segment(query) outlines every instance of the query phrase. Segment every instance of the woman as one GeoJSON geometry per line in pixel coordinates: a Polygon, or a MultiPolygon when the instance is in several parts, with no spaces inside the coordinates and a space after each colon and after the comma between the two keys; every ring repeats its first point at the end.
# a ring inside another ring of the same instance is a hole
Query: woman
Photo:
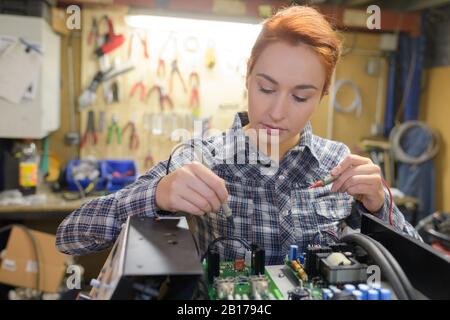
{"type": "MultiPolygon", "coordinates": [[[[195,234],[202,254],[211,241],[220,236],[244,238],[250,243],[255,243],[265,249],[266,264],[282,264],[290,244],[297,244],[302,251],[310,244],[337,241],[340,223],[352,213],[368,212],[389,222],[389,197],[383,185],[379,167],[366,158],[350,154],[346,145],[313,135],[309,121],[329,87],[331,76],[339,57],[340,45],[337,35],[322,15],[312,8],[297,6],[284,9],[266,21],[252,51],[248,66],[246,85],[248,90],[248,112],[236,114],[232,131],[200,141],[207,165],[192,160],[192,152],[182,152],[174,155],[170,164],[170,173],[166,175],[167,161],[160,162],[130,186],[113,194],[90,201],[67,217],[57,229],[57,246],[62,252],[78,255],[106,248],[114,242],[128,216],[154,216],[166,211],[192,214],[195,234]],[[330,174],[337,178],[333,184],[312,189],[308,188],[312,183],[330,174]],[[224,203],[231,207],[233,223],[225,216],[224,203]]],[[[223,259],[232,259],[244,256],[244,251],[238,242],[228,241],[218,245],[223,259]]],[[[392,209],[392,223],[397,229],[416,237],[416,232],[394,205],[392,209]]]]}

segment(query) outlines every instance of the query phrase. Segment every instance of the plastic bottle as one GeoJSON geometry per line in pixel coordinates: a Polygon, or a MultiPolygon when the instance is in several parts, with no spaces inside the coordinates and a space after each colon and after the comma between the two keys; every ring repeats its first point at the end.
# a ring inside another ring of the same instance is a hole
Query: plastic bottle
{"type": "Polygon", "coordinates": [[[19,188],[23,195],[35,194],[38,182],[38,174],[39,158],[36,145],[31,141],[25,141],[21,149],[21,154],[19,162],[19,188]]]}

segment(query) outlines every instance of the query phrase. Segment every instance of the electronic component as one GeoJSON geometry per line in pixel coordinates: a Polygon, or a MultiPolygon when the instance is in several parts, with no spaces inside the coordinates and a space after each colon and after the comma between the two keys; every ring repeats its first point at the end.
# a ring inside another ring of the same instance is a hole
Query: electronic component
{"type": "Polygon", "coordinates": [[[256,244],[252,244],[251,249],[251,266],[252,272],[255,276],[256,275],[264,274],[265,258],[265,250],[261,248],[257,245],[256,244]]]}
{"type": "Polygon", "coordinates": [[[240,271],[244,270],[245,268],[245,260],[243,259],[237,259],[236,261],[235,259],[234,266],[235,270],[240,271]]]}
{"type": "Polygon", "coordinates": [[[294,289],[288,292],[288,299],[291,300],[309,300],[311,299],[311,295],[309,291],[309,290],[306,289],[301,287],[295,287],[294,289]]]}
{"type": "Polygon", "coordinates": [[[229,278],[216,278],[214,281],[214,285],[216,292],[217,296],[219,299],[223,299],[233,297],[234,293],[235,281],[235,279],[231,277],[227,277],[229,278]]]}
{"type": "Polygon", "coordinates": [[[296,245],[291,245],[289,251],[289,260],[292,261],[297,260],[297,258],[298,246],[296,245]]]}
{"type": "Polygon", "coordinates": [[[305,270],[306,272],[311,278],[316,276],[319,275],[319,266],[317,256],[317,254],[322,253],[331,253],[331,248],[327,246],[308,246],[306,253],[305,262],[305,270]]]}
{"type": "Polygon", "coordinates": [[[208,272],[207,270],[208,277],[208,281],[211,285],[213,282],[215,277],[218,277],[220,273],[220,265],[219,267],[220,261],[220,256],[218,252],[213,251],[209,251],[207,256],[208,266],[208,272]]]}
{"type": "Polygon", "coordinates": [[[319,266],[320,272],[327,282],[331,284],[348,283],[357,283],[364,282],[367,278],[367,265],[360,263],[352,257],[346,257],[342,254],[336,258],[328,259],[330,255],[336,254],[338,253],[327,254],[329,253],[318,253],[317,256],[319,259],[319,266]],[[350,261],[350,264],[346,263],[344,265],[344,260],[341,261],[339,260],[343,255],[346,260],[350,261]]]}
{"type": "Polygon", "coordinates": [[[251,276],[249,280],[250,280],[251,287],[253,296],[256,300],[259,296],[260,298],[264,297],[268,297],[269,293],[269,286],[267,277],[263,275],[257,275],[255,276],[251,276]]]}

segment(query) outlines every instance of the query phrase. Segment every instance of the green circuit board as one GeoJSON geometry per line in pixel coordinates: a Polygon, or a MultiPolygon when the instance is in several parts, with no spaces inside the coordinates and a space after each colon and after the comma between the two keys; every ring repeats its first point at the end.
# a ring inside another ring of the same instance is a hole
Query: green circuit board
{"type": "MultiPolygon", "coordinates": [[[[236,270],[234,266],[234,262],[221,262],[220,265],[219,281],[224,280],[232,281],[234,288],[234,296],[248,297],[253,300],[254,298],[252,287],[252,282],[255,278],[251,273],[251,268],[247,266],[240,270],[236,270]]],[[[263,299],[273,299],[280,300],[287,299],[280,291],[270,276],[266,273],[258,279],[266,279],[268,287],[267,294],[260,297],[263,299]]],[[[208,287],[208,294],[210,299],[215,300],[220,299],[215,285],[211,283],[208,287]]],[[[205,260],[203,267],[206,275],[208,268],[207,263],[205,260]]]]}

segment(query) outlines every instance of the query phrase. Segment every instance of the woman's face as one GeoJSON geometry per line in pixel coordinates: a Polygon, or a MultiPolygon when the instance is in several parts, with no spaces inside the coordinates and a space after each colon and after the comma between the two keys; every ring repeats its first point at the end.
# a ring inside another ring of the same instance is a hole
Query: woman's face
{"type": "Polygon", "coordinates": [[[266,47],[257,60],[251,73],[247,78],[249,123],[247,127],[257,130],[259,134],[259,142],[270,144],[270,136],[278,134],[280,145],[288,143],[290,148],[298,142],[299,134],[309,120],[320,101],[325,80],[325,69],[317,54],[308,46],[303,44],[293,46],[283,42],[276,42],[266,47]]]}

